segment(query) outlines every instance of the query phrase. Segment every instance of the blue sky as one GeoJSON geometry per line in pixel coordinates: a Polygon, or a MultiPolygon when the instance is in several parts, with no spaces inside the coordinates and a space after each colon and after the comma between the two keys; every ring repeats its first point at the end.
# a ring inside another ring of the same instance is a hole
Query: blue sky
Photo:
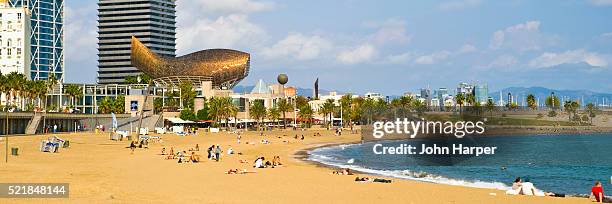
{"type": "MultiPolygon", "coordinates": [[[[251,74],[240,84],[252,85],[260,78],[272,83],[278,73],[288,73],[290,80],[289,84],[310,88],[318,76],[322,89],[339,90],[359,93],[375,91],[391,94],[400,94],[423,87],[454,87],[460,82],[488,84],[491,91],[513,86],[541,86],[557,89],[583,89],[612,93],[612,0],[577,0],[531,1],[513,0],[501,1],[467,0],[413,1],[317,0],[299,1],[251,0],[178,0],[178,31],[177,40],[178,56],[199,50],[214,48],[231,48],[252,53],[251,74]]],[[[96,30],[96,0],[67,1],[66,15],[66,81],[94,83],[97,69],[96,30]]]]}

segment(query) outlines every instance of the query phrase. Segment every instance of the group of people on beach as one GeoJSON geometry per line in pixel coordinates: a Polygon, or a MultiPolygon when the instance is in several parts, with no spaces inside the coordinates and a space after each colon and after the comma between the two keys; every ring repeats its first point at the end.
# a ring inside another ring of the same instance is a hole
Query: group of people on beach
{"type": "Polygon", "coordinates": [[[274,156],[272,161],[267,161],[266,162],[265,157],[258,157],[254,162],[253,168],[274,168],[282,165],[281,161],[280,156],[274,156]]]}
{"type": "Polygon", "coordinates": [[[166,148],[162,148],[161,153],[161,155],[165,155],[167,160],[169,160],[178,159],[177,163],[189,163],[189,162],[193,163],[197,163],[201,162],[200,155],[196,153],[199,149],[199,145],[196,144],[196,148],[194,148],[190,149],[191,153],[192,154],[188,154],[188,152],[184,150],[184,151],[175,151],[173,147],[170,148],[169,152],[166,152],[166,148]]]}
{"type": "MultiPolygon", "coordinates": [[[[536,188],[533,183],[530,182],[529,178],[524,179],[517,177],[513,183],[511,189],[507,191],[506,190],[506,194],[513,195],[525,195],[546,196],[561,197],[565,197],[565,194],[554,193],[550,192],[544,192],[536,188]]],[[[602,203],[612,203],[612,199],[604,195],[604,192],[601,181],[596,181],[594,185],[591,189],[591,193],[589,197],[592,201],[602,203]]]]}

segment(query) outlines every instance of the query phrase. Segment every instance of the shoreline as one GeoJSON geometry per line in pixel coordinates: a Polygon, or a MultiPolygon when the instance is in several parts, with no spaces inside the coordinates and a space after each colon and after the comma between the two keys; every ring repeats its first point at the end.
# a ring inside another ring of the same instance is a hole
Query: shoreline
{"type": "MultiPolygon", "coordinates": [[[[355,145],[376,142],[394,141],[405,140],[411,140],[408,138],[389,138],[391,139],[386,139],[365,141],[329,143],[315,144],[302,149],[296,150],[293,155],[294,158],[302,162],[321,168],[327,169],[331,171],[335,171],[343,168],[332,164],[328,164],[318,161],[311,160],[309,159],[312,155],[310,151],[323,148],[332,147],[336,147],[344,145],[355,145]]],[[[424,181],[416,179],[404,178],[373,173],[363,171],[350,168],[349,169],[354,172],[367,175],[371,177],[379,176],[388,179],[397,179],[418,182],[430,183],[438,185],[457,186],[468,188],[476,188],[504,191],[500,189],[494,188],[480,187],[461,185],[454,185],[446,183],[442,183],[431,181],[424,181]]],[[[542,136],[565,135],[572,135],[577,133],[550,133],[546,134],[530,133],[516,133],[518,134],[498,135],[484,135],[481,137],[500,137],[515,136],[519,137],[542,136]]],[[[566,197],[581,198],[588,198],[589,194],[570,194],[564,193],[566,197]]],[[[591,132],[587,133],[580,133],[582,134],[586,134],[608,136],[611,132],[591,132]]],[[[493,182],[485,182],[489,184],[493,182]]],[[[447,179],[453,179],[452,177],[447,179]]],[[[366,169],[365,167],[361,167],[366,169]]]]}
{"type": "MultiPolygon", "coordinates": [[[[40,140],[46,139],[50,135],[38,135],[34,137],[16,137],[10,139],[11,147],[19,147],[20,156],[10,156],[8,165],[0,165],[0,179],[7,182],[20,183],[70,183],[70,197],[66,199],[0,199],[11,203],[87,203],[260,203],[272,201],[278,203],[312,203],[314,194],[318,203],[404,203],[408,201],[415,203],[586,203],[589,199],[579,198],[571,198],[558,199],[546,197],[518,196],[507,196],[504,192],[499,190],[447,185],[381,176],[356,171],[354,176],[333,175],[330,170],[335,168],[304,159],[308,150],[329,146],[360,143],[358,134],[344,134],[340,136],[334,136],[331,130],[313,128],[305,131],[274,130],[265,132],[265,137],[261,137],[258,132],[243,132],[241,144],[237,144],[235,135],[227,132],[213,133],[202,132],[197,135],[181,136],[170,134],[161,135],[164,142],[150,144],[149,149],[139,148],[130,154],[129,141],[110,141],[106,133],[80,133],[57,136],[70,141],[71,147],[56,153],[45,153],[39,151],[40,140]],[[198,143],[202,151],[198,154],[206,157],[206,147],[218,143],[225,149],[231,147],[240,154],[228,155],[224,153],[220,162],[205,159],[199,163],[177,163],[177,160],[168,160],[159,154],[162,148],[178,150],[193,148],[198,143]],[[283,166],[275,168],[253,168],[252,161],[259,157],[271,158],[278,155],[283,158],[283,166]],[[371,182],[366,183],[353,181],[356,176],[388,178],[394,181],[390,184],[371,182]],[[231,175],[224,174],[229,169],[246,169],[254,173],[231,175]],[[306,140],[293,139],[294,134],[305,134],[306,140]],[[260,142],[264,138],[271,142],[265,145],[260,142]],[[312,136],[319,132],[323,136],[312,136]],[[434,196],[442,192],[445,196],[434,196]]],[[[0,140],[0,146],[5,145],[0,140]]]]}

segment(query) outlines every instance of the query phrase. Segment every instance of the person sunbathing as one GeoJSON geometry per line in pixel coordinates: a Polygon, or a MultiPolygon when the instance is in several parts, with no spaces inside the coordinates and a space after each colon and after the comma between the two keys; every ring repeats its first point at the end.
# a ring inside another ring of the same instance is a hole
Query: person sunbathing
{"type": "Polygon", "coordinates": [[[254,163],[254,168],[264,168],[266,167],[264,162],[265,158],[263,157],[259,157],[254,163]]]}
{"type": "Polygon", "coordinates": [[[191,156],[190,157],[191,162],[194,163],[198,163],[200,160],[199,154],[198,156],[195,152],[192,152],[191,156]]]}
{"type": "Polygon", "coordinates": [[[282,163],[280,161],[280,156],[274,156],[272,163],[273,167],[282,165],[282,163]]]}

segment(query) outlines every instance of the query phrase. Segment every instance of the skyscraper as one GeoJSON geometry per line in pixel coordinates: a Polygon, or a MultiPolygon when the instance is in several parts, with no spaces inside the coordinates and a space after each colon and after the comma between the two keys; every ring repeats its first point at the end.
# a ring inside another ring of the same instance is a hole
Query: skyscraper
{"type": "Polygon", "coordinates": [[[29,38],[31,48],[30,65],[30,78],[34,80],[43,79],[47,79],[52,73],[60,81],[64,81],[64,34],[63,30],[64,18],[64,0],[9,0],[11,7],[24,7],[29,9],[31,13],[30,31],[31,35],[29,38]]]}
{"type": "Polygon", "coordinates": [[[131,66],[130,56],[131,50],[131,39],[133,35],[142,41],[141,42],[154,52],[162,56],[175,57],[176,48],[176,29],[175,0],[99,0],[98,19],[98,83],[103,84],[124,83],[125,77],[130,76],[137,76],[142,72],[131,66]]]}

